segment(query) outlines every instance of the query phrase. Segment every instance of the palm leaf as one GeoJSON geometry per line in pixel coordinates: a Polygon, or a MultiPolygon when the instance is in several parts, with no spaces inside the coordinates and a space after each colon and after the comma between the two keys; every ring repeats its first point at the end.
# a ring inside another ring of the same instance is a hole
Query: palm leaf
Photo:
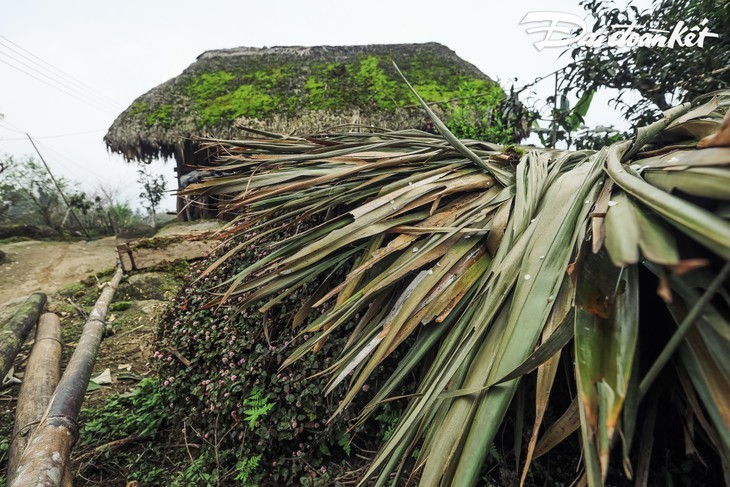
{"type": "MultiPolygon", "coordinates": [[[[223,283],[212,301],[222,303],[237,295],[244,305],[267,306],[308,286],[312,289],[294,320],[304,336],[285,362],[285,367],[320,349],[332,333],[350,333],[346,347],[322,373],[331,375],[329,391],[347,379],[350,383],[339,408],[347,408],[378,367],[406,343],[410,346],[358,419],[364,420],[403,388],[408,374],[420,368],[422,377],[402,414],[400,422],[370,464],[361,482],[374,478],[377,486],[390,482],[392,472],[402,472],[407,454],[420,445],[420,454],[412,475],[419,476],[419,485],[473,485],[523,375],[538,367],[536,414],[526,464],[572,432],[579,416],[587,482],[593,487],[603,484],[617,432],[624,425],[624,469],[631,475],[631,442],[639,403],[651,386],[637,387],[639,335],[639,316],[639,266],[644,263],[657,273],[663,286],[680,296],[669,308],[681,322],[696,294],[677,277],[689,265],[687,260],[721,263],[730,259],[730,228],[722,206],[729,200],[730,148],[694,149],[692,141],[719,124],[730,102],[730,92],[720,93],[708,103],[684,104],[656,123],[638,130],[636,136],[595,153],[532,149],[515,159],[489,143],[457,140],[425,105],[441,135],[412,131],[372,133],[337,133],[303,137],[262,134],[243,140],[207,140],[208,149],[220,153],[216,169],[227,175],[187,187],[185,194],[222,196],[221,211],[237,214],[227,229],[242,241],[220,260],[230,259],[244,245],[257,245],[279,232],[287,236],[271,246],[268,255],[223,283]],[[549,400],[560,352],[573,334],[578,395],[575,409],[537,441],[549,400]],[[662,143],[682,136],[685,143],[668,148],[662,143]],[[573,327],[557,326],[572,315],[573,327]]],[[[679,359],[686,370],[697,397],[710,416],[708,435],[722,444],[727,459],[730,420],[723,404],[729,372],[727,330],[714,317],[722,312],[708,306],[709,312],[678,339],[679,359]]],[[[647,459],[642,456],[637,464],[643,480],[647,459]]],[[[710,280],[718,274],[717,264],[706,270],[710,280]]],[[[646,422],[641,442],[649,441],[646,422]]],[[[722,285],[716,291],[727,297],[722,285]]]]}

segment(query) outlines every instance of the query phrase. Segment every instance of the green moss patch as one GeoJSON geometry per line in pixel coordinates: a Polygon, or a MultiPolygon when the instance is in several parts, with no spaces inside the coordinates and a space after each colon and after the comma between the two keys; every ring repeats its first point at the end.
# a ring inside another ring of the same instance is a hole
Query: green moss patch
{"type": "Polygon", "coordinates": [[[191,79],[187,85],[187,91],[199,116],[199,124],[211,126],[230,121],[242,116],[261,118],[280,110],[280,106],[282,101],[281,86],[288,76],[288,67],[280,66],[250,73],[238,72],[218,71],[210,73],[203,73],[191,79]]]}
{"type": "MultiPolygon", "coordinates": [[[[206,67],[195,65],[175,83],[183,90],[169,93],[167,97],[151,99],[150,104],[139,101],[132,106],[131,115],[140,118],[147,127],[169,128],[193,119],[198,128],[227,126],[240,117],[262,120],[276,116],[295,117],[300,113],[321,111],[350,114],[355,109],[364,114],[387,112],[415,106],[417,102],[395,69],[389,54],[363,52],[337,61],[320,60],[296,62],[275,57],[249,56],[243,59],[209,61],[206,67]]],[[[505,96],[497,84],[443,53],[434,53],[424,48],[397,58],[401,69],[425,101],[439,105],[447,125],[457,136],[501,142],[507,142],[513,132],[499,116],[499,107],[505,96]]]]}
{"type": "Polygon", "coordinates": [[[165,128],[169,128],[172,124],[172,118],[173,106],[170,104],[163,104],[156,110],[147,114],[147,121],[146,119],[147,126],[153,126],[158,124],[165,128]]]}

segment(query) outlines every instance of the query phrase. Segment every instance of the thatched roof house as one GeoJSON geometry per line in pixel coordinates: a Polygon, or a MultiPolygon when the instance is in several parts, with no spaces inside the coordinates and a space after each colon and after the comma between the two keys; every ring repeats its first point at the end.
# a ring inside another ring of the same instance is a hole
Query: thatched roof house
{"type": "Polygon", "coordinates": [[[206,51],[178,76],[160,85],[141,96],[117,118],[104,138],[108,148],[130,160],[144,161],[157,157],[176,157],[178,177],[189,171],[188,166],[204,163],[206,154],[197,152],[193,137],[208,135],[223,138],[235,136],[239,124],[275,132],[312,132],[347,124],[381,127],[389,129],[422,128],[428,125],[427,118],[392,65],[393,59],[426,101],[435,103],[435,111],[457,132],[464,136],[508,139],[512,135],[494,120],[500,115],[495,109],[505,96],[498,84],[440,43],[387,45],[248,48],[206,51]]]}

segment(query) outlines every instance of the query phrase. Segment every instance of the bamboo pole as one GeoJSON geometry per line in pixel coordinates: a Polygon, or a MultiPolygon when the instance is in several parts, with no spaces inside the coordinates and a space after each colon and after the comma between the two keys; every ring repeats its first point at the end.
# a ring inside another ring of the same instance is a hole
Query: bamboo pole
{"type": "Polygon", "coordinates": [[[35,342],[25,369],[23,380],[18,399],[15,417],[15,424],[9,451],[9,457],[7,471],[7,484],[11,485],[21,456],[26,446],[30,433],[39,423],[46,409],[60,377],[61,355],[61,331],[59,317],[51,312],[42,315],[38,324],[35,337],[35,342]]]}
{"type": "Polygon", "coordinates": [[[111,281],[107,283],[86,322],[77,346],[70,360],[38,428],[33,432],[26,448],[22,455],[15,478],[10,487],[40,486],[47,487],[71,487],[71,477],[69,473],[71,448],[78,437],[78,426],[76,422],[93,369],[104,332],[105,324],[104,320],[116,289],[123,276],[123,272],[120,266],[111,281]]]}
{"type": "Polygon", "coordinates": [[[33,327],[36,323],[46,303],[46,295],[39,292],[31,295],[14,315],[3,327],[0,331],[0,381],[4,378],[12,366],[15,358],[22,345],[33,327]]]}

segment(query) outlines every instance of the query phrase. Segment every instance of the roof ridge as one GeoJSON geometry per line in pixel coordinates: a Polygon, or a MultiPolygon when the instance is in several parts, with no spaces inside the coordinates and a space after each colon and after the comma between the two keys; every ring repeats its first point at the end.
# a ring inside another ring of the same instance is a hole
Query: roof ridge
{"type": "Polygon", "coordinates": [[[446,46],[437,42],[424,42],[422,43],[367,44],[357,45],[346,45],[286,46],[273,46],[255,47],[243,46],[232,48],[207,50],[196,57],[197,61],[219,57],[248,56],[279,55],[297,55],[301,56],[316,55],[327,53],[343,53],[364,52],[376,50],[385,50],[391,48],[416,47],[430,47],[452,51],[446,46]]]}

